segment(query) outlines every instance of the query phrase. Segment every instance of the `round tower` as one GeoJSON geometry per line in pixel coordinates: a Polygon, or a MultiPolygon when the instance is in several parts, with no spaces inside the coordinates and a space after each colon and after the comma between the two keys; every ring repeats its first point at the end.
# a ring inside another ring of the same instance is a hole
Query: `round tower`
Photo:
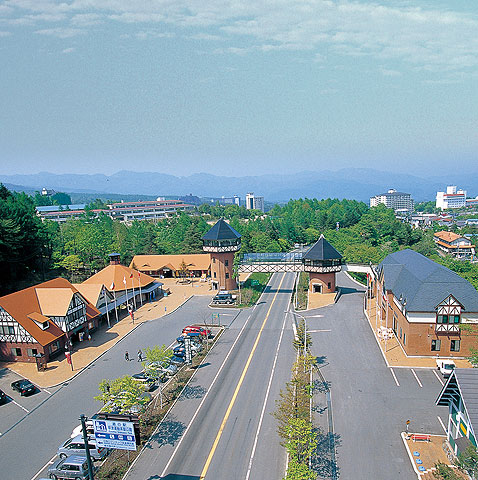
{"type": "Polygon", "coordinates": [[[210,253],[211,263],[212,288],[218,290],[234,290],[238,287],[233,275],[234,253],[241,248],[241,235],[221,218],[202,238],[204,251],[210,253]]]}
{"type": "Polygon", "coordinates": [[[336,286],[336,272],[341,271],[342,255],[321,235],[318,241],[303,255],[302,260],[304,271],[309,273],[310,281],[308,290],[312,293],[331,293],[335,292],[336,286]]]}

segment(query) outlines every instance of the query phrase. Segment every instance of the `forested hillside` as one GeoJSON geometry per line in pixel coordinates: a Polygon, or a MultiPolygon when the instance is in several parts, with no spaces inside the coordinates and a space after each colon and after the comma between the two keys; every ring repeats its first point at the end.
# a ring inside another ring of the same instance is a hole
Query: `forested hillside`
{"type": "Polygon", "coordinates": [[[409,247],[447,265],[478,287],[478,268],[476,264],[439,258],[434,247],[432,231],[415,230],[395,218],[393,211],[382,206],[370,208],[363,202],[332,199],[321,200],[313,199],[290,200],[284,207],[276,206],[266,215],[233,205],[225,206],[200,205],[195,215],[182,214],[156,223],[135,221],[129,226],[102,215],[98,218],[86,213],[83,218],[60,225],[52,222],[43,223],[36,217],[32,199],[24,194],[13,194],[2,186],[0,193],[0,262],[4,275],[0,283],[1,295],[61,274],[76,282],[81,281],[106,265],[109,253],[118,252],[124,264],[129,264],[134,254],[173,254],[202,252],[202,236],[218,218],[225,217],[236,230],[242,234],[242,252],[287,252],[297,243],[308,244],[316,241],[322,233],[342,253],[346,261],[377,264],[390,252],[409,247]]]}

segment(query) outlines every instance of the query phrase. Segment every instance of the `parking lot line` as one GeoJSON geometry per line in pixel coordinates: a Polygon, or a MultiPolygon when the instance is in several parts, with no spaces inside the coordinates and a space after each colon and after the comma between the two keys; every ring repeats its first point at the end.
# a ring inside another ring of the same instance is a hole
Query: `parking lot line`
{"type": "Polygon", "coordinates": [[[441,384],[443,387],[444,385],[444,383],[435,370],[433,370],[433,372],[438,380],[441,384]]]}
{"type": "Polygon", "coordinates": [[[41,473],[44,469],[48,467],[48,465],[52,464],[54,460],[56,457],[56,455],[54,455],[32,478],[31,480],[35,480],[41,473]]]}
{"type": "Polygon", "coordinates": [[[24,407],[18,403],[10,397],[7,398],[10,398],[13,403],[22,409],[27,413],[29,413],[31,412],[24,407]]]}
{"type": "Polygon", "coordinates": [[[442,427],[446,435],[447,431],[447,430],[442,420],[439,416],[437,416],[438,420],[442,427]]]}
{"type": "Polygon", "coordinates": [[[423,388],[423,386],[418,377],[413,369],[411,369],[411,371],[413,374],[420,387],[423,388]]]}
{"type": "Polygon", "coordinates": [[[391,368],[389,369],[392,375],[397,386],[398,387],[400,387],[400,385],[393,369],[391,368]]]}
{"type": "Polygon", "coordinates": [[[52,393],[46,389],[43,389],[43,392],[44,390],[47,394],[52,395],[52,393]]]}

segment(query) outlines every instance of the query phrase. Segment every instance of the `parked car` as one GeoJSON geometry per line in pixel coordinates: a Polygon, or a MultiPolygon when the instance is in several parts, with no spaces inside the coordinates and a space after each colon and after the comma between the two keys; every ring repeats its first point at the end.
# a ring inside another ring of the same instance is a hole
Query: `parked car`
{"type": "Polygon", "coordinates": [[[6,394],[1,390],[0,391],[0,404],[6,403],[8,398],[6,394]]]}
{"type": "MultiPolygon", "coordinates": [[[[87,435],[94,435],[94,433],[93,422],[90,420],[86,420],[86,425],[87,435]]],[[[75,428],[70,436],[70,438],[74,438],[78,436],[78,435],[82,435],[82,426],[81,424],[76,427],[75,428]]]]}
{"type": "Polygon", "coordinates": [[[73,455],[64,459],[60,459],[54,462],[48,469],[48,475],[50,479],[58,480],[59,479],[66,479],[85,480],[89,479],[89,473],[86,458],[83,456],[73,455]]]}
{"type": "Polygon", "coordinates": [[[155,379],[150,376],[145,372],[144,371],[137,374],[132,374],[132,378],[141,383],[144,385],[146,391],[152,391],[156,387],[156,383],[155,379]]]}
{"type": "Polygon", "coordinates": [[[178,337],[176,339],[178,343],[183,343],[186,337],[190,338],[193,342],[200,343],[202,342],[202,338],[203,336],[200,331],[193,331],[195,332],[190,332],[184,333],[178,337]]]}
{"type": "Polygon", "coordinates": [[[35,393],[36,389],[36,388],[30,381],[25,379],[21,379],[16,381],[11,384],[12,389],[18,392],[23,396],[35,393]]]}
{"type": "Polygon", "coordinates": [[[221,291],[214,297],[213,298],[212,303],[215,304],[232,304],[236,302],[237,296],[230,293],[226,291],[221,291]]]}
{"type": "MultiPolygon", "coordinates": [[[[178,356],[185,356],[185,348],[184,344],[179,344],[173,348],[173,353],[178,356]]],[[[199,352],[201,348],[195,345],[191,344],[191,355],[193,356],[199,352]]]]}
{"type": "Polygon", "coordinates": [[[198,325],[190,325],[184,328],[183,327],[182,333],[184,334],[188,334],[193,332],[200,333],[202,337],[207,337],[205,336],[211,337],[211,331],[210,329],[206,329],[198,325]]]}
{"type": "Polygon", "coordinates": [[[170,364],[174,364],[179,366],[183,364],[184,364],[185,359],[181,356],[177,356],[175,355],[170,358],[170,364]]]}
{"type": "MultiPolygon", "coordinates": [[[[61,458],[66,458],[72,455],[78,455],[84,457],[86,456],[84,441],[82,435],[79,435],[73,438],[70,438],[63,443],[58,449],[57,455],[61,458]]],[[[97,447],[96,440],[92,437],[88,437],[88,447],[92,460],[101,460],[107,455],[108,451],[106,448],[97,447]]]]}

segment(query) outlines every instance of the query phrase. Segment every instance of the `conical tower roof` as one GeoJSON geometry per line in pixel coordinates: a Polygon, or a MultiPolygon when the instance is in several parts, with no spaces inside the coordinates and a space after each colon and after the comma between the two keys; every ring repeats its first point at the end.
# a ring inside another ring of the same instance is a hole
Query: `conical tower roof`
{"type": "Polygon", "coordinates": [[[235,240],[241,238],[241,235],[221,218],[202,238],[202,240],[216,241],[227,240],[235,240]]]}
{"type": "Polygon", "coordinates": [[[327,260],[342,259],[342,255],[327,241],[323,235],[321,235],[318,241],[311,247],[307,250],[303,256],[303,259],[312,260],[327,260]]]}

